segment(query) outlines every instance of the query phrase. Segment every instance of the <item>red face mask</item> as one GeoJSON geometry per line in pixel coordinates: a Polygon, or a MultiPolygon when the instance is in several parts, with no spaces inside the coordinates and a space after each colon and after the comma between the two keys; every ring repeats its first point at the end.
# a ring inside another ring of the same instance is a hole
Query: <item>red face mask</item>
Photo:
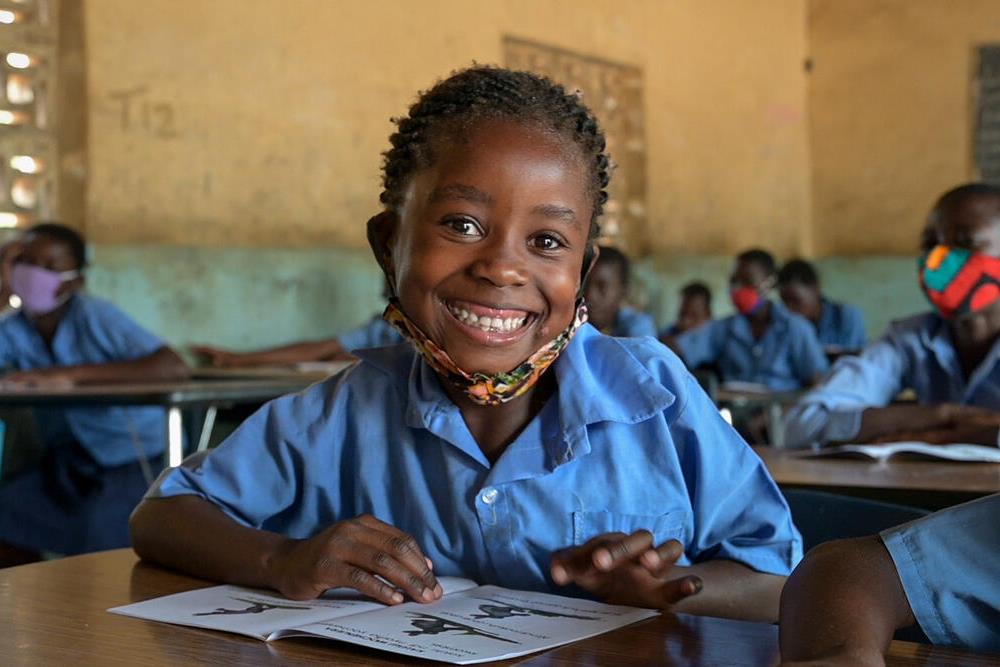
{"type": "Polygon", "coordinates": [[[766,301],[759,290],[755,287],[744,286],[730,289],[730,294],[733,305],[740,314],[745,315],[750,315],[759,311],[766,301]]]}

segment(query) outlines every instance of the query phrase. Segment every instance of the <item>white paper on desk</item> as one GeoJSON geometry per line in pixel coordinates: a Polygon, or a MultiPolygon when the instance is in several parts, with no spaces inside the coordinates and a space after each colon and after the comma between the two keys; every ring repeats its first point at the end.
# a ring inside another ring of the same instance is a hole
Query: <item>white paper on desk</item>
{"type": "Polygon", "coordinates": [[[613,605],[541,593],[514,591],[493,586],[476,586],[474,582],[458,578],[438,577],[446,596],[432,604],[408,603],[391,607],[361,599],[356,592],[339,589],[328,593],[320,600],[297,602],[257,590],[230,586],[220,586],[187,592],[112,609],[114,613],[145,619],[232,632],[270,641],[287,637],[310,636],[339,640],[404,655],[459,664],[470,664],[519,656],[601,634],[658,615],[652,610],[613,605]]]}
{"type": "MultiPolygon", "coordinates": [[[[271,592],[235,586],[216,586],[157,598],[107,610],[114,613],[151,620],[230,632],[268,640],[281,630],[367,611],[387,608],[382,604],[375,602],[352,589],[331,589],[318,599],[306,601],[293,601],[271,592]]],[[[457,577],[439,577],[438,580],[446,594],[475,587],[475,582],[457,577]]]]}
{"type": "Polygon", "coordinates": [[[939,445],[912,441],[881,444],[853,444],[826,448],[807,454],[803,458],[847,457],[872,459],[878,461],[886,461],[893,457],[909,457],[962,462],[979,462],[1000,463],[1000,448],[969,444],[955,444],[939,445]]]}
{"type": "Polygon", "coordinates": [[[459,664],[469,664],[511,658],[581,640],[658,615],[654,610],[617,606],[541,593],[514,591],[493,586],[482,586],[448,596],[433,604],[408,603],[285,631],[280,636],[321,636],[415,657],[459,664]]]}

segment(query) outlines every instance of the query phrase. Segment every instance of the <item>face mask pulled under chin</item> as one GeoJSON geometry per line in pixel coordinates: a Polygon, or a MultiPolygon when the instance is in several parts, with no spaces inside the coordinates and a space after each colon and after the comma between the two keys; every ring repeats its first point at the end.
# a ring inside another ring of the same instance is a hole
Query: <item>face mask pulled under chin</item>
{"type": "Polygon", "coordinates": [[[587,308],[582,298],[578,299],[574,318],[570,325],[554,339],[540,348],[527,359],[510,371],[492,374],[469,372],[459,367],[444,350],[430,339],[403,311],[396,298],[392,298],[383,315],[384,319],[410,341],[428,364],[440,377],[462,390],[471,401],[479,405],[490,406],[501,405],[527,392],[556,360],[572,339],[578,330],[587,320],[587,308]]]}
{"type": "Polygon", "coordinates": [[[41,316],[52,312],[62,305],[72,296],[71,292],[60,295],[58,292],[63,283],[76,278],[80,275],[79,271],[56,272],[33,265],[20,263],[13,266],[11,273],[11,292],[21,299],[21,309],[30,316],[41,316]]]}
{"type": "Polygon", "coordinates": [[[918,263],[918,273],[921,287],[931,304],[943,318],[950,319],[984,310],[1000,300],[1000,258],[994,257],[962,248],[938,245],[921,257],[918,263]]]}

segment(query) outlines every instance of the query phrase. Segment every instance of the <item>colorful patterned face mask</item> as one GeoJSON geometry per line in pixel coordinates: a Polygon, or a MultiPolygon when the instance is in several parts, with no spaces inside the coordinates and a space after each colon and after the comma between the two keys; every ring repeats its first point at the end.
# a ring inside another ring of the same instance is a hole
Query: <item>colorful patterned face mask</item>
{"type": "Polygon", "coordinates": [[[543,346],[511,371],[492,374],[477,372],[470,373],[458,367],[446,352],[436,344],[411,320],[405,315],[399,305],[398,299],[392,298],[382,317],[411,342],[435,372],[463,391],[476,404],[490,406],[503,404],[523,394],[534,385],[541,376],[555,361],[571,340],[580,326],[587,321],[587,308],[582,298],[577,301],[575,317],[571,324],[553,340],[543,346]]]}
{"type": "Polygon", "coordinates": [[[1000,300],[1000,259],[962,248],[938,245],[920,259],[918,266],[920,284],[927,298],[943,317],[947,319],[983,310],[1000,300]]]}

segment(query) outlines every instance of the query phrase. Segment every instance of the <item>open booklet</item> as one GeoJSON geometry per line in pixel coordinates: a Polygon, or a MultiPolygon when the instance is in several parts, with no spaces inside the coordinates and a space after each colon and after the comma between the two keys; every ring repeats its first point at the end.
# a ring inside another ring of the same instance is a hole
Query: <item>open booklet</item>
{"type": "Polygon", "coordinates": [[[114,613],[145,619],[236,633],[267,641],[296,636],[329,638],[410,656],[458,664],[469,664],[511,658],[587,638],[657,615],[657,611],[595,602],[541,593],[515,591],[493,586],[478,586],[470,580],[450,577],[438,577],[446,596],[432,604],[406,603],[390,607],[374,602],[348,589],[333,589],[317,600],[295,602],[264,591],[232,586],[218,586],[167,596],[107,610],[114,613]]]}
{"type": "Polygon", "coordinates": [[[937,445],[920,442],[897,442],[884,444],[853,444],[826,448],[803,455],[804,458],[846,457],[855,458],[866,458],[878,461],[885,461],[891,458],[928,459],[967,462],[981,462],[1000,463],[1000,448],[969,444],[959,444],[937,445]]]}

